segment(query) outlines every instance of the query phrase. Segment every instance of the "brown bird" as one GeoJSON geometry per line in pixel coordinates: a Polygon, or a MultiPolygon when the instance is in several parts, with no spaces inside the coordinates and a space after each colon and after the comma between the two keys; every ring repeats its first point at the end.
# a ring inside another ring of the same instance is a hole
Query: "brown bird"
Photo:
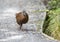
{"type": "Polygon", "coordinates": [[[16,13],[16,20],[19,25],[20,25],[20,30],[22,26],[22,25],[27,23],[29,18],[27,13],[25,12],[27,11],[23,11],[23,12],[16,13]]]}

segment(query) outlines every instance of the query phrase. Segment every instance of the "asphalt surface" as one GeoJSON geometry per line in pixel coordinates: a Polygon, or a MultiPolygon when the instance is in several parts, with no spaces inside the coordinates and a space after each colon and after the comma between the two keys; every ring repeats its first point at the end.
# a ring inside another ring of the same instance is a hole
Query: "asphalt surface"
{"type": "Polygon", "coordinates": [[[45,10],[45,6],[44,5],[41,1],[42,0],[0,0],[0,42],[58,42],[55,40],[51,40],[47,38],[41,34],[42,32],[42,28],[43,24],[46,14],[45,12],[33,12],[36,10],[45,10]],[[22,30],[23,28],[23,31],[18,28],[20,27],[16,22],[16,17],[15,19],[16,13],[17,13],[21,11],[23,11],[24,10],[28,13],[29,17],[29,19],[28,23],[23,25],[22,30]]]}

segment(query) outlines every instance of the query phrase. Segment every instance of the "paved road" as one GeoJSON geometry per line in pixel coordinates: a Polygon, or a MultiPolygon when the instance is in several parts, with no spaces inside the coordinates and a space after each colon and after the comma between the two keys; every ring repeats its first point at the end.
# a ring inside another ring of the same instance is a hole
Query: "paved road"
{"type": "Polygon", "coordinates": [[[42,30],[43,21],[44,21],[46,13],[44,12],[38,12],[36,13],[32,11],[39,10],[45,10],[45,7],[41,1],[42,0],[0,0],[0,42],[58,42],[56,41],[47,39],[46,37],[41,34],[42,30]],[[22,32],[19,28],[19,26],[16,22],[15,16],[17,12],[22,11],[22,10],[26,10],[26,11],[29,15],[29,22],[28,23],[23,25],[22,29],[24,29],[22,32]],[[40,33],[37,33],[38,32],[40,33]]]}

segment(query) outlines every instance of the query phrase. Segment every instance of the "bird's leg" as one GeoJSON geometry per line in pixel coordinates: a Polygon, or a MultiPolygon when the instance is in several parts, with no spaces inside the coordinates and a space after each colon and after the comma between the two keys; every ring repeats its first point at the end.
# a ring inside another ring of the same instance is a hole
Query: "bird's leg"
{"type": "Polygon", "coordinates": [[[20,25],[20,30],[22,27],[22,22],[20,25]]]}

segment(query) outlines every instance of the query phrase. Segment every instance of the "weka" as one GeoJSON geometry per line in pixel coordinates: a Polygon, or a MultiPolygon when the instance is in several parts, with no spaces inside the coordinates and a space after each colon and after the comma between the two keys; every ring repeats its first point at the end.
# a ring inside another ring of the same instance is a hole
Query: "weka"
{"type": "Polygon", "coordinates": [[[27,23],[29,18],[27,13],[25,12],[27,11],[21,11],[23,12],[16,13],[16,20],[19,25],[20,25],[20,30],[22,27],[22,25],[27,23]]]}

